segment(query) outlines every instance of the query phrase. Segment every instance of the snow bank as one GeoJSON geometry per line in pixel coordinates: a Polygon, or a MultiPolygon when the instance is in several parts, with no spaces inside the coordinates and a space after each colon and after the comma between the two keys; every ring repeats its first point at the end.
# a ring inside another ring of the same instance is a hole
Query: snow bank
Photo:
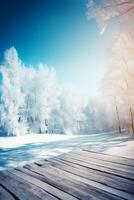
{"type": "Polygon", "coordinates": [[[104,152],[112,155],[114,155],[121,156],[129,158],[134,159],[134,141],[127,141],[129,142],[124,142],[119,145],[119,146],[108,149],[110,150],[108,150],[104,152]]]}
{"type": "Polygon", "coordinates": [[[69,135],[53,134],[33,134],[29,135],[20,136],[12,137],[0,137],[0,148],[13,148],[22,146],[27,144],[36,143],[45,143],[58,141],[67,140],[73,138],[71,139],[78,137],[75,135],[69,135]]]}

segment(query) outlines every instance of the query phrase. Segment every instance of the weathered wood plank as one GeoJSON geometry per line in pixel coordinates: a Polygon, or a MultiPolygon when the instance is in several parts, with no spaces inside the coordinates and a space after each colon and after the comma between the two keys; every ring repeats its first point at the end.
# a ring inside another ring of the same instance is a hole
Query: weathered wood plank
{"type": "Polygon", "coordinates": [[[36,186],[28,183],[29,182],[25,182],[22,178],[19,178],[11,173],[7,171],[3,171],[1,172],[0,173],[0,184],[9,190],[14,196],[17,200],[30,200],[28,199],[37,200],[41,200],[42,198],[50,200],[56,200],[55,198],[44,191],[36,186]]]}
{"type": "Polygon", "coordinates": [[[0,185],[0,200],[15,200],[11,194],[5,189],[0,185]]]}
{"type": "Polygon", "coordinates": [[[100,200],[105,199],[122,199],[104,191],[103,190],[97,189],[94,187],[90,185],[90,186],[86,184],[82,181],[80,181],[80,176],[78,180],[77,176],[73,176],[73,174],[69,172],[69,173],[58,168],[54,167],[50,165],[44,165],[44,167],[39,167],[35,165],[30,165],[32,166],[27,166],[27,168],[36,173],[38,173],[46,177],[46,173],[50,180],[51,180],[51,184],[57,184],[53,186],[55,186],[58,187],[72,195],[75,196],[80,199],[88,199],[86,198],[97,199],[99,195],[99,198],[100,200]]]}
{"type": "Polygon", "coordinates": [[[96,170],[107,173],[117,175],[115,176],[119,176],[127,179],[134,180],[134,174],[133,174],[129,172],[122,171],[119,169],[107,168],[106,166],[98,165],[94,164],[96,163],[85,163],[79,160],[74,159],[65,157],[66,156],[61,156],[63,157],[59,157],[55,159],[60,159],[62,161],[66,162],[66,164],[71,165],[73,164],[74,167],[74,164],[77,169],[79,166],[83,166],[83,167],[91,169],[96,170]]]}
{"type": "Polygon", "coordinates": [[[103,160],[113,162],[120,164],[122,164],[130,166],[134,166],[134,159],[122,157],[120,156],[113,155],[102,153],[94,152],[87,149],[83,149],[78,152],[82,155],[84,154],[84,153],[88,155],[90,157],[92,157],[103,160]]]}
{"type": "Polygon", "coordinates": [[[85,187],[85,191],[82,191],[81,186],[82,185],[80,185],[76,183],[75,182],[76,188],[74,187],[74,183],[71,181],[73,180],[69,181],[68,181],[64,175],[63,181],[61,177],[59,177],[59,174],[55,173],[51,173],[51,169],[50,168],[50,172],[48,171],[43,170],[39,167],[32,165],[31,166],[27,166],[27,168],[25,168],[30,170],[27,172],[23,170],[20,169],[20,171],[26,172],[29,175],[31,174],[31,173],[28,172],[30,171],[31,172],[31,171],[33,172],[32,175],[32,177],[37,178],[42,181],[53,186],[53,187],[57,188],[62,191],[64,191],[64,192],[69,194],[79,199],[87,199],[88,194],[85,187]],[[38,174],[40,175],[42,176],[38,176],[38,174]]]}
{"type": "Polygon", "coordinates": [[[35,179],[34,173],[31,172],[31,174],[27,174],[26,172],[18,170],[12,170],[12,173],[17,176],[23,179],[28,182],[33,184],[41,188],[46,191],[50,194],[58,198],[58,199],[65,200],[76,200],[78,199],[66,193],[59,189],[54,187],[51,185],[45,182],[44,182],[43,178],[44,177],[38,176],[37,175],[35,179]]]}
{"type": "Polygon", "coordinates": [[[75,160],[81,161],[85,163],[94,164],[96,165],[105,167],[118,170],[125,172],[130,172],[128,173],[134,174],[134,169],[133,167],[119,164],[105,161],[101,160],[97,160],[96,158],[91,158],[86,156],[76,155],[69,153],[65,155],[64,154],[64,158],[71,158],[75,160]]]}
{"type": "MultiPolygon", "coordinates": [[[[134,195],[126,193],[122,191],[120,191],[116,189],[112,188],[97,182],[83,178],[84,177],[80,177],[76,175],[69,173],[67,173],[68,177],[73,178],[71,179],[76,179],[76,180],[84,183],[90,186],[92,186],[97,188],[97,190],[99,189],[104,191],[110,193],[119,197],[121,197],[121,199],[127,199],[132,200],[134,199],[134,195]]],[[[66,172],[62,173],[65,174],[65,173],[66,172]]]]}
{"type": "MultiPolygon", "coordinates": [[[[129,193],[134,194],[134,182],[131,180],[126,179],[109,174],[103,172],[97,171],[80,166],[79,168],[72,167],[65,164],[61,162],[56,160],[57,159],[50,159],[52,160],[48,160],[49,165],[52,165],[50,166],[55,167],[74,174],[78,176],[80,176],[90,180],[90,179],[97,182],[104,184],[110,187],[124,191],[129,193]]],[[[51,167],[46,164],[44,164],[43,167],[45,168],[49,168],[51,167]]]]}
{"type": "Polygon", "coordinates": [[[54,158],[47,160],[41,161],[34,164],[23,166],[25,167],[0,172],[0,200],[46,200],[44,199],[51,200],[97,200],[95,199],[104,200],[124,200],[122,199],[130,200],[134,200],[134,160],[109,155],[90,152],[87,150],[79,150],[81,151],[76,151],[54,158]]]}

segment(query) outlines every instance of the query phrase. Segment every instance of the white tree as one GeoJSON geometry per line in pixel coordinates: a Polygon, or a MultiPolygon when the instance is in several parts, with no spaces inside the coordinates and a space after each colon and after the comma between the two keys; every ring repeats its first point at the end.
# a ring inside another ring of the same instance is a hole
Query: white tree
{"type": "Polygon", "coordinates": [[[133,103],[134,97],[134,86],[133,88],[134,82],[134,55],[133,57],[134,49],[134,25],[133,21],[134,17],[134,0],[105,0],[97,4],[95,1],[89,1],[89,5],[88,14],[89,18],[95,17],[99,23],[101,30],[102,34],[105,30],[108,23],[113,19],[115,20],[120,19],[119,27],[119,31],[111,47],[110,54],[109,52],[110,63],[109,67],[106,73],[102,82],[102,89],[108,91],[108,95],[113,96],[113,99],[116,99],[116,109],[117,113],[121,113],[119,111],[120,106],[122,111],[121,116],[127,116],[129,112],[129,117],[127,117],[127,120],[131,121],[131,126],[134,134],[134,121],[133,117],[134,107],[133,103]],[[126,112],[124,115],[124,110],[126,112]]]}
{"type": "Polygon", "coordinates": [[[76,88],[71,85],[64,85],[61,89],[60,91],[59,102],[57,105],[57,107],[53,110],[51,118],[52,124],[55,124],[57,129],[60,129],[61,133],[70,134],[78,134],[80,130],[79,131],[78,123],[81,121],[82,117],[82,106],[84,106],[84,99],[83,99],[81,94],[78,92],[77,88],[76,88]]]}
{"type": "Polygon", "coordinates": [[[129,34],[123,32],[123,33],[118,34],[117,38],[116,39],[112,45],[112,47],[110,51],[110,64],[108,68],[107,72],[106,72],[102,82],[102,89],[105,89],[109,91],[113,96],[113,97],[117,99],[116,102],[116,106],[117,108],[117,100],[119,100],[119,104],[125,109],[122,109],[123,111],[126,110],[127,117],[129,112],[129,116],[127,120],[129,119],[131,121],[131,125],[133,133],[134,133],[134,124],[133,115],[134,109],[133,111],[134,105],[133,106],[134,94],[134,59],[133,55],[134,51],[134,47],[133,44],[130,39],[129,34]]]}
{"type": "Polygon", "coordinates": [[[106,129],[107,119],[105,111],[101,105],[93,101],[91,104],[91,100],[87,103],[87,99],[82,96],[76,88],[71,85],[66,85],[59,87],[56,73],[54,69],[49,69],[46,65],[40,64],[37,68],[29,67],[25,66],[18,57],[17,51],[13,48],[11,48],[5,52],[5,62],[0,66],[0,70],[3,78],[2,83],[0,89],[1,98],[0,99],[0,112],[1,118],[0,125],[10,134],[18,135],[36,133],[40,133],[81,134],[90,133],[89,129],[90,130],[95,129],[101,131],[106,129]]]}
{"type": "MultiPolygon", "coordinates": [[[[47,132],[47,121],[49,120],[49,116],[54,107],[56,106],[58,102],[58,98],[59,92],[57,81],[56,74],[53,68],[50,70],[45,67],[46,66],[40,65],[36,72],[36,74],[33,82],[32,83],[31,97],[33,102],[31,111],[34,111],[30,114],[32,118],[33,116],[35,124],[37,121],[37,128],[39,131],[40,132],[47,132]],[[33,90],[33,94],[32,93],[33,90]],[[32,95],[34,94],[34,96],[32,95]]],[[[30,101],[31,103],[31,100],[30,101]]]]}
{"type": "Polygon", "coordinates": [[[133,20],[134,16],[134,1],[132,0],[104,0],[99,3],[96,2],[96,0],[89,0],[88,9],[88,18],[96,18],[99,23],[101,29],[101,33],[103,33],[105,30],[108,24],[112,19],[119,18],[121,21],[121,28],[123,28],[123,30],[130,30],[134,28],[133,20]]]}
{"type": "Polygon", "coordinates": [[[106,103],[107,102],[102,101],[101,96],[96,97],[98,98],[90,98],[87,102],[86,106],[85,106],[83,111],[84,117],[83,119],[84,123],[84,127],[83,133],[86,134],[92,133],[94,132],[98,132],[107,131],[112,129],[112,122],[111,113],[109,113],[108,107],[106,103]]]}
{"type": "Polygon", "coordinates": [[[11,134],[19,135],[25,132],[26,131],[26,127],[24,125],[23,121],[19,120],[21,119],[20,112],[20,108],[24,106],[24,95],[21,90],[21,86],[20,81],[21,77],[20,77],[22,70],[21,66],[22,64],[18,57],[18,55],[15,49],[13,47],[5,52],[5,62],[1,67],[0,65],[0,70],[2,74],[3,80],[3,82],[1,86],[1,104],[2,102],[1,109],[1,122],[3,126],[7,129],[8,133],[13,133],[11,134]]]}
{"type": "Polygon", "coordinates": [[[18,57],[17,51],[13,48],[11,48],[5,52],[5,62],[0,66],[0,70],[3,78],[1,86],[1,102],[0,106],[1,118],[1,125],[4,126],[6,131],[10,134],[20,135],[25,134],[28,132],[47,132],[46,120],[48,120],[51,111],[56,105],[58,101],[59,90],[56,75],[55,69],[48,69],[45,65],[40,64],[37,69],[30,67],[26,67],[21,61],[18,57]]]}

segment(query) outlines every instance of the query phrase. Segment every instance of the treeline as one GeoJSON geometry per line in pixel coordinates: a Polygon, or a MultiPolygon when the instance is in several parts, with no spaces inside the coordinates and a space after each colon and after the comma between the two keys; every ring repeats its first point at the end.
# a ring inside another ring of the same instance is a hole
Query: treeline
{"type": "Polygon", "coordinates": [[[122,128],[131,129],[134,135],[134,25],[133,21],[134,17],[134,0],[113,0],[115,1],[107,0],[98,2],[94,1],[89,1],[88,14],[88,18],[96,18],[99,25],[101,34],[103,34],[107,28],[110,23],[116,23],[118,20],[119,26],[118,34],[116,34],[112,44],[111,45],[108,50],[107,56],[108,58],[108,67],[101,84],[101,90],[104,96],[111,106],[112,110],[116,109],[116,113],[118,122],[118,128],[120,133],[122,128]]]}
{"type": "Polygon", "coordinates": [[[19,58],[17,52],[15,48],[11,48],[5,52],[5,59],[3,63],[0,67],[1,76],[0,97],[0,123],[1,129],[5,131],[5,133],[16,135],[30,134],[33,133],[48,133],[71,134],[88,134],[94,132],[98,132],[113,129],[116,127],[115,122],[113,123],[113,117],[111,117],[110,112],[106,108],[103,103],[98,102],[94,99],[84,98],[74,87],[67,85],[61,87],[58,83],[57,76],[55,70],[41,64],[36,68],[25,66],[19,58]]]}

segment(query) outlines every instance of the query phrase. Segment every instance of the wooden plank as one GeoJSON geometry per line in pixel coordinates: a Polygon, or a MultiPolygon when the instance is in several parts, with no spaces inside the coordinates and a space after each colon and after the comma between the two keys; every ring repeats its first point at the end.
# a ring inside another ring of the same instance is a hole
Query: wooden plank
{"type": "Polygon", "coordinates": [[[91,164],[86,163],[76,160],[75,160],[71,158],[70,159],[63,157],[59,157],[54,159],[58,159],[59,160],[60,158],[60,162],[64,162],[68,165],[70,165],[74,167],[79,168],[80,166],[84,167],[88,169],[98,170],[98,171],[107,173],[117,175],[115,176],[119,176],[127,179],[134,180],[134,174],[132,174],[128,172],[123,172],[119,170],[111,169],[106,167],[100,166],[90,163],[91,164]]]}
{"type": "Polygon", "coordinates": [[[38,178],[37,175],[35,179],[34,173],[31,172],[31,174],[27,174],[27,173],[23,171],[23,172],[19,170],[12,170],[11,172],[15,175],[23,179],[28,182],[33,184],[41,188],[46,191],[50,194],[58,198],[58,199],[65,200],[76,200],[78,199],[66,193],[59,189],[52,186],[53,185],[47,184],[45,181],[44,183],[43,177],[42,177],[38,175],[38,178]]]}
{"type": "Polygon", "coordinates": [[[78,151],[72,152],[60,157],[47,160],[33,164],[24,166],[24,168],[19,168],[11,170],[5,171],[0,171],[0,200],[42,200],[40,199],[55,200],[94,200],[98,199],[101,200],[124,200],[122,199],[130,200],[134,200],[134,172],[133,159],[123,159],[116,156],[115,157],[104,154],[105,155],[92,152],[88,152],[87,150],[78,151]]]}
{"type": "Polygon", "coordinates": [[[56,173],[52,173],[51,169],[48,171],[43,170],[35,165],[30,165],[25,168],[29,170],[27,172],[22,169],[23,170],[19,169],[19,170],[28,174],[29,175],[30,175],[29,171],[31,172],[32,170],[32,177],[38,178],[38,179],[51,185],[56,188],[60,189],[60,190],[65,192],[79,199],[86,199],[88,194],[85,187],[85,191],[82,191],[81,186],[79,186],[76,182],[76,189],[74,186],[74,182],[73,184],[72,180],[68,181],[65,176],[65,174],[63,180],[62,179],[56,171],[56,173]],[[41,175],[39,178],[38,174],[41,175]]]}
{"type": "MultiPolygon", "coordinates": [[[[83,182],[85,184],[89,185],[90,188],[92,186],[98,189],[96,190],[100,190],[99,189],[116,196],[119,198],[119,196],[122,200],[125,199],[133,200],[134,199],[134,195],[130,194],[127,193],[113,188],[107,186],[97,182],[90,180],[87,179],[73,174],[71,173],[66,172],[68,177],[68,178],[77,180],[78,181],[83,182]]],[[[109,199],[113,199],[113,197],[111,198],[107,198],[109,199]]],[[[65,176],[65,171],[63,173],[65,176]]],[[[101,196],[100,194],[99,198],[99,200],[101,196]]]]}
{"type": "MultiPolygon", "coordinates": [[[[95,164],[91,163],[90,164],[89,166],[86,162],[85,164],[87,165],[84,165],[84,167],[95,170],[102,172],[108,173],[111,174],[122,177],[127,179],[132,180],[134,181],[134,174],[127,172],[122,171],[118,169],[119,170],[115,169],[109,168],[103,166],[99,166],[95,164]]],[[[70,162],[70,160],[66,160],[62,155],[61,157],[57,157],[54,159],[60,159],[60,162],[64,162],[68,165],[78,168],[79,166],[83,166],[84,163],[79,164],[81,163],[78,164],[78,165],[74,163],[77,163],[76,159],[75,162],[72,163],[72,159],[70,162]]]]}
{"type": "MultiPolygon", "coordinates": [[[[122,157],[120,156],[113,155],[102,153],[100,153],[88,150],[89,149],[83,149],[79,151],[79,152],[82,156],[84,153],[88,155],[90,157],[91,157],[107,161],[116,162],[114,163],[122,164],[130,166],[134,166],[134,159],[122,157]]],[[[76,152],[78,153],[78,151],[76,152]]]]}
{"type": "Polygon", "coordinates": [[[84,199],[82,200],[89,198],[93,199],[98,197],[99,196],[101,200],[113,198],[114,199],[121,199],[113,195],[109,194],[108,193],[103,191],[99,189],[97,189],[91,186],[90,187],[76,179],[72,178],[72,175],[70,176],[67,175],[69,174],[64,171],[64,175],[63,176],[63,171],[59,169],[54,168],[49,165],[47,168],[42,168],[35,165],[33,166],[34,165],[28,167],[28,169],[32,170],[32,172],[38,173],[46,177],[46,173],[48,178],[49,176],[49,182],[51,179],[51,184],[54,184],[54,186],[59,188],[78,198],[79,199],[84,199]]]}
{"type": "Polygon", "coordinates": [[[104,160],[103,158],[101,159],[102,158],[97,158],[98,154],[96,153],[95,153],[91,155],[90,156],[90,152],[82,151],[74,151],[72,152],[71,152],[65,155],[72,155],[76,157],[78,156],[82,158],[87,160],[88,161],[93,160],[94,162],[94,160],[98,162],[98,163],[102,163],[103,165],[103,163],[109,166],[109,165],[114,166],[118,166],[116,167],[120,166],[118,167],[129,170],[133,172],[134,171],[134,167],[131,162],[131,166],[123,163],[122,164],[120,159],[120,163],[118,163],[114,161],[111,160],[113,159],[109,159],[105,160],[107,159],[104,160]],[[97,156],[93,156],[95,155],[97,154],[97,156]]]}
{"type": "MultiPolygon", "coordinates": [[[[110,187],[124,191],[129,193],[134,194],[134,182],[131,180],[126,179],[109,174],[103,172],[97,171],[83,167],[76,168],[72,166],[72,167],[60,162],[60,159],[58,162],[56,159],[52,159],[47,161],[51,164],[50,165],[52,166],[63,170],[74,174],[85,178],[88,179],[104,184],[110,187]]],[[[46,168],[50,168],[50,166],[47,166],[47,164],[44,164],[43,167],[46,168]]]]}
{"type": "Polygon", "coordinates": [[[5,189],[0,185],[0,200],[15,200],[11,194],[5,189]]]}
{"type": "Polygon", "coordinates": [[[103,161],[104,160],[98,160],[95,158],[91,158],[86,156],[76,155],[69,153],[63,156],[66,158],[71,158],[75,160],[81,161],[85,163],[94,164],[96,165],[105,167],[118,170],[125,172],[130,172],[128,173],[134,174],[134,167],[123,165],[115,163],[103,161]]]}
{"type": "Polygon", "coordinates": [[[7,171],[1,171],[0,174],[0,184],[10,191],[14,196],[16,200],[31,200],[29,199],[36,200],[42,200],[40,199],[45,198],[49,200],[56,200],[55,198],[36,186],[28,183],[26,182],[21,178],[19,178],[15,175],[14,175],[7,171]]]}

